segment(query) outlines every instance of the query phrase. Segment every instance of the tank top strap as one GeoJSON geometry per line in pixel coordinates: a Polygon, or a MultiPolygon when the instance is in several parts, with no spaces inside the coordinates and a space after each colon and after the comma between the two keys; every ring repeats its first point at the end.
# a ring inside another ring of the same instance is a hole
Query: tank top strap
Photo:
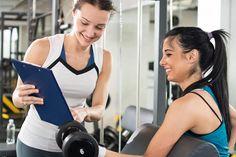
{"type": "Polygon", "coordinates": [[[103,59],[103,48],[98,45],[98,44],[95,43],[91,45],[94,47],[92,48],[93,50],[94,63],[96,64],[98,69],[99,73],[102,71],[103,59]]]}
{"type": "Polygon", "coordinates": [[[221,123],[222,121],[214,110],[205,99],[205,98],[198,93],[193,91],[189,92],[197,95],[208,105],[208,106],[216,116],[219,120],[221,123]]]}
{"type": "Polygon", "coordinates": [[[48,37],[49,42],[50,46],[50,49],[47,57],[43,65],[43,67],[47,67],[49,66],[60,56],[64,41],[64,34],[58,34],[48,37]]]}
{"type": "Polygon", "coordinates": [[[63,43],[60,55],[60,58],[64,60],[65,62],[66,60],[65,52],[64,45],[63,43]]]}
{"type": "Polygon", "coordinates": [[[90,57],[88,62],[87,67],[93,64],[94,64],[94,55],[93,46],[91,44],[90,51],[90,57]]]}

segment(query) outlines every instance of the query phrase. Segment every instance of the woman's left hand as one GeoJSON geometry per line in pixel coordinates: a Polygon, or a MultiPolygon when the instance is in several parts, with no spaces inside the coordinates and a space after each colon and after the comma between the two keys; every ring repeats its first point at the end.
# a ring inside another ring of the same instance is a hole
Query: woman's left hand
{"type": "Polygon", "coordinates": [[[87,112],[88,108],[82,107],[79,108],[70,108],[70,110],[74,119],[75,120],[81,123],[81,122],[85,121],[86,116],[88,115],[88,110],[87,112]]]}

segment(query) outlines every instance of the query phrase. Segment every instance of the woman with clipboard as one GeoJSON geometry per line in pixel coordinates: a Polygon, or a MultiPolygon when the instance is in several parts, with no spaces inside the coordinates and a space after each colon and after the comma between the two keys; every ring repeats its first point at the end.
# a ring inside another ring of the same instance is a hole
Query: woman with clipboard
{"type": "MultiPolygon", "coordinates": [[[[114,10],[111,0],[75,0],[72,12],[73,22],[74,23],[72,32],[68,34],[59,34],[39,39],[33,42],[28,49],[24,58],[24,61],[44,67],[52,70],[54,75],[69,106],[74,119],[79,122],[88,121],[97,121],[102,117],[105,107],[106,101],[108,94],[108,84],[111,72],[111,53],[99,47],[93,43],[99,40],[103,33],[110,17],[114,10]],[[92,106],[91,108],[84,108],[86,98],[93,93],[92,106]]],[[[32,96],[32,94],[38,93],[40,91],[32,84],[23,84],[19,78],[15,91],[13,93],[13,101],[15,106],[23,108],[24,107],[30,105],[30,108],[27,116],[21,128],[17,142],[17,156],[20,157],[55,157],[62,157],[62,153],[55,140],[55,133],[58,126],[42,121],[39,117],[33,104],[44,105],[44,100],[39,97],[32,96]]]]}

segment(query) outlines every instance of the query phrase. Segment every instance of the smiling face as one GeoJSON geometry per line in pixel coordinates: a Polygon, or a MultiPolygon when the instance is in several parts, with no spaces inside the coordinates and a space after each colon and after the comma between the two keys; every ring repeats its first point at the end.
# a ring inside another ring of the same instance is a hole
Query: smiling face
{"type": "Polygon", "coordinates": [[[105,29],[107,23],[110,17],[110,13],[111,14],[109,11],[101,10],[97,7],[87,3],[83,4],[80,10],[78,9],[73,12],[74,24],[74,26],[73,30],[75,35],[81,46],[85,46],[85,47],[90,45],[94,42],[100,39],[105,29]]]}
{"type": "Polygon", "coordinates": [[[179,83],[179,84],[184,82],[188,79],[192,72],[194,68],[195,67],[193,63],[196,63],[193,57],[193,54],[191,54],[196,52],[189,52],[185,53],[183,48],[181,47],[179,42],[178,41],[178,37],[169,37],[164,40],[163,49],[163,55],[161,61],[160,59],[160,64],[165,70],[167,75],[167,79],[170,81],[174,82],[179,83]]]}

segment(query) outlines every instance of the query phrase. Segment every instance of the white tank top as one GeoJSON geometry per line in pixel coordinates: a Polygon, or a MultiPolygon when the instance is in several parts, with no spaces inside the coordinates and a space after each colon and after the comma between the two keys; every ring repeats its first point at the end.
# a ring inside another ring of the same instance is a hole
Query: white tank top
{"type": "MultiPolygon", "coordinates": [[[[66,100],[68,106],[73,108],[80,107],[85,105],[86,98],[92,93],[95,88],[98,77],[102,67],[103,59],[103,49],[93,44],[91,49],[92,49],[90,57],[93,56],[94,62],[89,65],[85,68],[79,71],[75,70],[74,68],[67,64],[63,58],[64,52],[64,45],[63,47],[64,39],[64,34],[58,34],[47,38],[50,44],[50,48],[48,56],[43,66],[52,70],[66,100]]],[[[31,147],[47,151],[56,152],[60,152],[61,150],[57,145],[55,139],[55,134],[57,130],[57,126],[43,121],[40,118],[34,106],[35,105],[31,105],[26,118],[21,128],[18,138],[25,144],[31,147]]]]}

